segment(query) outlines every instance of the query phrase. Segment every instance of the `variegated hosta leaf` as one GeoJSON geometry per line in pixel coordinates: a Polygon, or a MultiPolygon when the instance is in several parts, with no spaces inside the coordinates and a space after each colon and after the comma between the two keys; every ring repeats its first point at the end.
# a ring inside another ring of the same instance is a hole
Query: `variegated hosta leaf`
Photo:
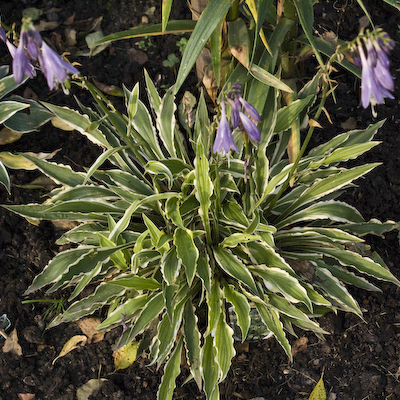
{"type": "Polygon", "coordinates": [[[183,328],[183,337],[185,341],[185,345],[188,365],[189,365],[191,373],[199,389],[202,390],[201,358],[200,353],[201,347],[200,338],[201,340],[201,335],[199,331],[197,323],[198,319],[194,312],[194,308],[192,302],[188,301],[185,305],[184,314],[183,316],[184,320],[182,330],[183,328]]]}
{"type": "Polygon", "coordinates": [[[264,265],[259,265],[259,266],[252,268],[252,272],[262,278],[267,289],[273,292],[279,292],[290,301],[295,303],[299,302],[303,302],[312,313],[312,304],[305,289],[298,280],[282,269],[273,267],[268,267],[264,265]]]}
{"type": "Polygon", "coordinates": [[[157,395],[157,399],[162,400],[167,400],[172,399],[173,394],[175,387],[175,381],[180,372],[180,368],[182,347],[183,340],[180,338],[170,358],[167,362],[164,369],[164,373],[162,379],[157,395]]]}
{"type": "Polygon", "coordinates": [[[292,360],[291,348],[289,343],[283,330],[283,327],[278,314],[275,310],[268,306],[264,304],[260,303],[256,303],[257,309],[263,321],[271,332],[272,332],[278,341],[285,351],[288,357],[292,360]]]}
{"type": "Polygon", "coordinates": [[[316,275],[318,279],[314,284],[314,286],[320,287],[328,296],[340,304],[343,309],[347,311],[353,312],[361,317],[362,317],[362,313],[360,308],[357,302],[350,294],[344,285],[335,277],[331,273],[328,269],[319,267],[316,271],[316,275]]]}
{"type": "Polygon", "coordinates": [[[176,246],[172,246],[170,250],[164,253],[163,254],[160,267],[165,281],[170,285],[174,283],[179,273],[180,268],[182,263],[180,259],[178,258],[176,246]]]}
{"type": "Polygon", "coordinates": [[[121,325],[123,317],[125,316],[124,321],[127,322],[134,316],[136,312],[144,307],[147,301],[147,295],[143,294],[144,295],[137,296],[133,298],[128,299],[121,304],[114,310],[110,313],[109,313],[107,317],[101,324],[97,326],[96,330],[108,330],[117,326],[121,325]]]}
{"type": "Polygon", "coordinates": [[[121,296],[125,293],[126,289],[116,285],[112,285],[108,283],[101,283],[96,289],[94,293],[89,296],[74,303],[62,314],[53,319],[47,328],[55,327],[61,323],[71,321],[71,320],[75,321],[83,317],[91,314],[102,307],[112,302],[117,297],[121,296]]]}
{"type": "Polygon", "coordinates": [[[231,303],[237,316],[237,321],[242,333],[241,340],[242,338],[242,342],[246,339],[250,326],[250,307],[249,302],[245,296],[237,290],[231,285],[226,284],[224,287],[224,294],[228,302],[231,303]]]}
{"type": "Polygon", "coordinates": [[[226,321],[225,313],[222,307],[220,314],[218,322],[216,327],[215,334],[215,343],[217,351],[217,360],[219,367],[220,371],[220,375],[219,380],[223,381],[226,377],[231,365],[231,359],[235,356],[236,352],[234,347],[233,330],[226,321]]]}
{"type": "Polygon", "coordinates": [[[194,242],[193,237],[193,232],[188,229],[176,228],[174,235],[174,243],[176,247],[178,256],[184,266],[188,283],[190,285],[192,284],[196,271],[197,261],[199,256],[199,252],[194,242]]]}
{"type": "MultiPolygon", "coordinates": [[[[157,316],[161,313],[164,308],[164,301],[162,292],[160,292],[151,295],[147,300],[146,304],[143,308],[140,314],[131,328],[131,329],[126,330],[117,344],[117,347],[120,348],[131,342],[138,334],[142,333],[157,316]]],[[[111,286],[120,287],[115,285],[111,286]]]]}
{"type": "Polygon", "coordinates": [[[233,255],[231,251],[220,247],[216,247],[212,250],[214,251],[214,256],[219,266],[229,275],[234,278],[239,282],[245,284],[255,292],[253,293],[258,293],[252,276],[247,267],[241,262],[239,258],[233,255]]]}
{"type": "Polygon", "coordinates": [[[215,340],[211,334],[204,338],[204,342],[203,346],[201,350],[201,370],[204,382],[204,386],[203,389],[207,396],[207,400],[219,400],[219,392],[218,385],[220,374],[220,370],[219,366],[217,362],[217,352],[215,342],[215,340]]]}

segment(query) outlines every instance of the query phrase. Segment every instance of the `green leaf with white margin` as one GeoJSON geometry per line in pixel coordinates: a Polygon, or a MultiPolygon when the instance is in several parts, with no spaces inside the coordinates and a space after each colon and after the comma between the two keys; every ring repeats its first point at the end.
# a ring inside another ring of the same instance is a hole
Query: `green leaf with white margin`
{"type": "Polygon", "coordinates": [[[161,104],[161,108],[159,116],[159,124],[160,128],[159,135],[164,145],[170,156],[176,157],[176,152],[174,142],[174,132],[176,124],[175,113],[176,109],[174,92],[174,88],[173,86],[168,89],[163,98],[161,104]]]}
{"type": "Polygon", "coordinates": [[[217,326],[220,314],[223,307],[223,295],[221,290],[219,281],[215,278],[212,283],[210,295],[207,295],[208,315],[208,321],[207,330],[205,334],[206,337],[209,333],[215,336],[215,330],[217,326]]]}
{"type": "Polygon", "coordinates": [[[255,303],[257,309],[263,321],[271,332],[272,332],[284,350],[291,361],[292,361],[291,347],[289,343],[283,330],[283,327],[278,314],[275,310],[268,306],[264,304],[260,303],[255,303]]]}
{"type": "Polygon", "coordinates": [[[294,272],[293,270],[283,257],[271,247],[268,246],[264,243],[251,242],[246,245],[252,258],[254,258],[256,264],[261,264],[266,263],[268,266],[277,267],[284,271],[288,272],[289,274],[293,274],[294,272]]]}
{"type": "Polygon", "coordinates": [[[174,390],[176,385],[175,381],[180,372],[181,355],[182,347],[183,340],[180,338],[170,358],[167,362],[164,369],[164,373],[162,379],[157,395],[157,399],[162,400],[171,400],[173,395],[174,390]]]}
{"type": "Polygon", "coordinates": [[[157,201],[167,199],[175,196],[179,196],[179,193],[169,192],[165,192],[167,193],[162,193],[151,195],[141,200],[134,201],[125,212],[122,218],[118,222],[110,233],[109,238],[111,240],[114,242],[118,242],[116,240],[120,233],[124,231],[128,226],[130,222],[131,217],[140,206],[157,201]]]}
{"type": "Polygon", "coordinates": [[[70,266],[50,289],[47,290],[47,293],[53,293],[64,285],[69,282],[74,278],[82,276],[89,273],[96,267],[99,262],[103,264],[107,264],[110,256],[119,250],[132,246],[133,243],[116,246],[100,248],[92,248],[88,253],[83,255],[78,261],[73,263],[71,262],[70,266]]]}
{"type": "Polygon", "coordinates": [[[318,251],[321,253],[332,257],[339,261],[340,264],[344,266],[351,266],[355,268],[360,272],[374,277],[378,279],[388,281],[400,286],[400,281],[391,274],[391,272],[369,258],[347,250],[341,250],[330,248],[320,248],[318,251]]]}
{"type": "Polygon", "coordinates": [[[314,19],[314,15],[313,0],[294,0],[293,3],[296,8],[299,20],[302,27],[306,35],[309,42],[314,50],[314,54],[320,66],[324,66],[324,63],[320,54],[314,42],[313,29],[314,19]]]}
{"type": "Polygon", "coordinates": [[[352,285],[356,286],[365,290],[381,292],[381,289],[369,282],[364,278],[356,275],[352,272],[344,268],[334,265],[325,264],[324,267],[328,269],[332,274],[340,280],[352,285]]]}
{"type": "Polygon", "coordinates": [[[359,156],[368,151],[372,148],[382,143],[377,141],[373,141],[365,143],[358,144],[354,144],[348,147],[340,148],[335,150],[330,154],[324,158],[318,161],[311,162],[308,167],[310,169],[315,169],[322,165],[326,165],[327,166],[331,164],[357,158],[359,156]]]}
{"type": "Polygon", "coordinates": [[[57,254],[46,266],[40,274],[36,276],[33,282],[29,288],[25,291],[24,295],[28,295],[41,288],[47,285],[55,282],[69,269],[72,264],[77,263],[81,259],[87,254],[92,251],[93,247],[88,247],[80,246],[80,247],[72,249],[67,250],[57,254]]]}
{"type": "Polygon", "coordinates": [[[219,247],[214,247],[213,250],[214,256],[219,266],[228,274],[238,280],[239,283],[243,283],[247,285],[254,293],[258,293],[252,276],[247,267],[229,250],[219,247]]]}
{"type": "Polygon", "coordinates": [[[360,236],[363,236],[367,234],[374,234],[383,237],[383,234],[394,229],[398,229],[399,224],[393,221],[382,222],[376,219],[371,219],[370,221],[357,224],[347,224],[338,226],[338,228],[354,233],[360,236]]]}
{"type": "Polygon", "coordinates": [[[215,0],[209,2],[199,18],[186,46],[176,80],[175,89],[175,93],[177,93],[191,70],[211,35],[224,18],[229,9],[234,2],[234,0],[215,0]]]}
{"type": "Polygon", "coordinates": [[[218,364],[216,360],[217,356],[217,351],[215,345],[213,335],[209,335],[204,338],[204,342],[203,346],[201,350],[201,368],[202,374],[204,381],[204,389],[203,389],[206,394],[208,400],[219,400],[219,392],[218,383],[220,374],[220,370],[218,364]]]}
{"type": "Polygon", "coordinates": [[[165,312],[162,319],[158,325],[157,332],[157,354],[154,354],[152,364],[157,361],[158,369],[167,357],[171,350],[175,341],[176,341],[178,331],[181,326],[183,312],[186,301],[182,300],[177,304],[175,304],[171,320],[167,312],[165,312]]]}
{"type": "Polygon", "coordinates": [[[318,219],[329,219],[332,221],[346,223],[363,223],[364,219],[357,209],[344,202],[331,200],[327,201],[320,201],[296,213],[289,215],[286,219],[275,224],[278,230],[289,225],[305,221],[314,221],[318,219]]]}
{"type": "Polygon", "coordinates": [[[273,292],[281,293],[285,298],[292,302],[296,303],[303,302],[312,313],[312,303],[307,294],[307,292],[297,279],[292,276],[287,272],[279,268],[273,267],[269,267],[265,265],[259,265],[250,269],[255,274],[259,275],[263,280],[266,287],[273,292]]]}
{"type": "Polygon", "coordinates": [[[175,225],[183,229],[185,229],[180,212],[180,199],[176,197],[174,197],[167,200],[165,205],[167,218],[171,220],[175,225]]]}
{"type": "Polygon", "coordinates": [[[226,320],[224,309],[221,309],[221,311],[217,326],[215,332],[215,343],[217,351],[217,360],[220,370],[220,375],[219,380],[223,381],[226,377],[231,365],[231,359],[235,356],[236,352],[234,347],[233,330],[227,323],[226,320]]]}
{"type": "Polygon", "coordinates": [[[175,281],[179,274],[179,271],[182,263],[177,254],[176,247],[172,246],[169,251],[163,253],[161,260],[160,266],[161,272],[164,278],[168,285],[172,285],[175,281]]]}
{"type": "Polygon", "coordinates": [[[0,159],[0,183],[2,183],[5,187],[7,190],[9,194],[10,192],[10,181],[8,173],[2,161],[0,159]]]}
{"type": "Polygon", "coordinates": [[[233,233],[233,234],[227,237],[222,241],[221,246],[224,247],[228,247],[233,248],[237,246],[238,244],[247,243],[252,241],[256,241],[261,240],[261,236],[257,235],[248,234],[240,233],[233,233]]]}
{"type": "Polygon", "coordinates": [[[192,301],[187,301],[185,305],[184,313],[183,318],[183,337],[185,342],[186,354],[187,361],[190,368],[191,373],[199,389],[202,390],[201,361],[200,353],[201,345],[200,339],[201,335],[199,331],[197,323],[198,321],[193,305],[192,301]]]}
{"type": "Polygon", "coordinates": [[[139,179],[135,176],[130,173],[119,170],[105,170],[106,175],[110,177],[118,186],[132,190],[135,194],[147,196],[154,194],[153,189],[143,180],[139,179]]]}
{"type": "Polygon", "coordinates": [[[124,315],[131,316],[135,314],[138,310],[143,308],[147,302],[148,296],[146,295],[140,295],[128,299],[121,304],[114,310],[110,313],[109,313],[107,317],[101,324],[96,327],[96,330],[108,330],[117,326],[120,326],[122,319],[124,315]]]}
{"type": "Polygon", "coordinates": [[[237,316],[237,321],[242,333],[242,342],[245,340],[250,326],[250,306],[246,296],[245,296],[234,288],[232,285],[224,284],[224,294],[228,302],[231,303],[237,316]]]}
{"type": "Polygon", "coordinates": [[[172,0],[164,0],[162,3],[162,31],[164,32],[166,28],[169,18],[172,4],[172,0]]]}
{"type": "Polygon", "coordinates": [[[277,134],[290,128],[292,124],[298,117],[305,107],[307,107],[313,99],[315,95],[309,95],[303,99],[299,99],[294,101],[289,105],[283,107],[278,110],[277,115],[276,124],[274,130],[277,134]]]}
{"type": "Polygon", "coordinates": [[[161,285],[158,281],[151,277],[143,277],[133,274],[123,275],[119,275],[118,278],[114,279],[108,282],[111,284],[119,285],[130,289],[134,289],[138,291],[146,290],[150,290],[155,291],[153,290],[161,289],[161,285]]]}
{"type": "Polygon", "coordinates": [[[321,287],[328,296],[336,301],[343,306],[345,310],[352,312],[356,314],[362,318],[362,312],[357,302],[350,294],[345,286],[335,277],[331,273],[328,269],[320,267],[316,268],[316,276],[318,277],[318,281],[314,282],[314,286],[321,287]]]}
{"type": "Polygon", "coordinates": [[[205,154],[209,154],[210,146],[211,133],[210,124],[206,102],[204,97],[204,93],[203,88],[201,91],[197,109],[196,114],[194,130],[194,139],[196,144],[200,136],[204,147],[205,154]]]}
{"type": "Polygon", "coordinates": [[[190,229],[185,229],[177,228],[174,233],[174,243],[176,247],[178,257],[181,261],[185,269],[186,276],[187,280],[189,286],[191,286],[196,272],[197,261],[199,257],[199,252],[194,242],[193,237],[193,233],[190,229]]]}
{"type": "Polygon", "coordinates": [[[0,100],[4,97],[9,93],[21,86],[28,80],[29,80],[29,78],[26,74],[23,80],[20,84],[16,83],[13,75],[9,75],[4,77],[0,80],[0,100]]]}
{"type": "Polygon", "coordinates": [[[208,293],[209,295],[211,292],[211,275],[212,275],[209,258],[208,254],[205,252],[200,254],[198,259],[197,266],[197,273],[200,278],[202,281],[204,286],[208,293]]]}
{"type": "Polygon", "coordinates": [[[29,107],[29,104],[22,103],[15,101],[3,101],[1,102],[0,103],[0,124],[4,123],[7,119],[11,117],[16,113],[21,110],[25,109],[29,107]]]}
{"type": "Polygon", "coordinates": [[[65,123],[73,128],[82,134],[86,136],[95,144],[104,146],[107,148],[111,148],[111,146],[106,139],[102,132],[98,129],[94,129],[89,131],[88,127],[92,124],[87,115],[82,115],[78,112],[65,107],[56,106],[52,104],[44,102],[40,102],[42,104],[65,123]]]}
{"type": "Polygon", "coordinates": [[[78,185],[82,185],[85,178],[85,174],[83,173],[73,171],[70,166],[62,165],[57,164],[48,162],[40,159],[27,153],[23,153],[23,156],[36,165],[38,169],[58,184],[74,187],[78,185]]]}
{"type": "Polygon", "coordinates": [[[130,330],[125,332],[118,346],[119,348],[130,342],[136,336],[144,331],[147,327],[161,312],[164,308],[164,300],[162,292],[158,292],[158,293],[149,297],[145,305],[135,323],[130,330]]]}
{"type": "Polygon", "coordinates": [[[69,296],[68,300],[69,302],[76,298],[91,281],[94,277],[98,275],[102,270],[103,263],[99,262],[92,270],[86,273],[81,277],[80,278],[78,283],[75,287],[73,293],[69,296]]]}
{"type": "Polygon", "coordinates": [[[204,227],[207,233],[207,239],[209,239],[211,234],[210,231],[209,210],[211,203],[211,197],[213,193],[213,185],[209,175],[209,166],[208,159],[204,151],[204,147],[202,142],[201,137],[199,137],[197,143],[196,157],[194,161],[195,169],[195,176],[194,185],[196,190],[195,195],[200,204],[199,210],[199,214],[203,222],[204,227]]]}
{"type": "Polygon", "coordinates": [[[132,125],[136,131],[132,133],[135,136],[137,143],[143,147],[142,150],[146,152],[146,153],[150,159],[160,159],[164,158],[164,156],[159,145],[156,135],[156,131],[154,126],[150,115],[147,109],[142,102],[138,100],[137,110],[135,115],[132,120],[132,125]]]}
{"type": "Polygon", "coordinates": [[[293,90],[291,88],[278,78],[266,70],[255,64],[253,64],[250,68],[249,72],[253,77],[261,82],[266,85],[269,86],[276,88],[279,90],[290,93],[293,93],[293,90]]]}
{"type": "Polygon", "coordinates": [[[156,115],[159,115],[161,104],[161,99],[158,94],[157,90],[146,69],[144,69],[145,80],[146,82],[146,86],[149,102],[153,110],[156,115]]]}
{"type": "Polygon", "coordinates": [[[277,295],[273,294],[269,294],[268,303],[277,310],[280,314],[284,314],[296,321],[305,329],[320,333],[329,333],[320,328],[318,324],[313,321],[304,313],[295,306],[289,301],[277,295]]]}
{"type": "Polygon", "coordinates": [[[9,152],[1,152],[0,155],[0,160],[6,167],[14,169],[18,169],[33,170],[37,168],[35,164],[34,164],[28,160],[21,154],[16,155],[9,152]]]}
{"type": "Polygon", "coordinates": [[[154,175],[160,175],[166,178],[168,182],[168,187],[171,188],[173,180],[173,176],[169,168],[164,164],[158,161],[151,160],[146,164],[145,168],[145,172],[154,175]]]}
{"type": "Polygon", "coordinates": [[[112,148],[108,150],[101,154],[91,166],[86,174],[85,178],[82,184],[85,185],[96,170],[110,157],[115,153],[119,151],[121,151],[128,148],[128,146],[122,146],[120,147],[112,148]]]}
{"type": "Polygon", "coordinates": [[[339,173],[317,181],[308,188],[301,196],[298,200],[293,202],[291,206],[280,216],[276,222],[278,222],[283,219],[293,211],[303,205],[327,195],[331,193],[336,192],[356,179],[366,174],[381,163],[372,163],[344,170],[339,173]]]}
{"type": "Polygon", "coordinates": [[[106,305],[111,303],[115,298],[121,296],[125,293],[126,289],[115,285],[111,285],[107,283],[101,283],[96,289],[94,293],[87,297],[74,302],[63,314],[53,319],[48,328],[54,327],[64,322],[75,321],[87,315],[89,315],[106,305]]]}

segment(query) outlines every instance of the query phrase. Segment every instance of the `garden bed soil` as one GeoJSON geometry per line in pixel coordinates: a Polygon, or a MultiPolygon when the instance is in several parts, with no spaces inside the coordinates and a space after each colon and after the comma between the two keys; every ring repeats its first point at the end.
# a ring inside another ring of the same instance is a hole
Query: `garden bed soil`
{"type": "MultiPolygon", "coordinates": [[[[36,399],[74,400],[78,388],[91,379],[100,377],[107,379],[100,390],[89,399],[155,399],[162,373],[143,356],[125,370],[115,370],[111,347],[120,333],[119,329],[109,332],[102,341],[86,345],[51,363],[71,336],[82,334],[74,322],[43,332],[45,304],[22,304],[23,294],[34,278],[60,249],[54,242],[63,233],[50,222],[43,222],[36,226],[4,209],[0,209],[0,315],[6,313],[12,324],[11,329],[16,329],[23,354],[19,356],[0,352],[0,400],[23,398],[20,394],[34,394],[36,399]]],[[[330,400],[393,399],[400,398],[400,289],[391,284],[376,282],[383,291],[373,293],[351,288],[351,292],[364,310],[364,319],[346,313],[330,314],[318,321],[329,334],[324,342],[311,333],[298,331],[300,346],[293,363],[289,362],[279,344],[273,339],[237,346],[237,353],[227,378],[221,386],[221,399],[251,399],[298,400],[307,398],[322,374],[330,400]]],[[[359,82],[352,76],[340,70],[334,75],[339,84],[336,104],[330,99],[327,105],[332,124],[325,118],[320,121],[323,126],[314,136],[314,144],[324,142],[337,133],[347,130],[346,125],[361,129],[378,120],[386,118],[386,123],[376,136],[382,143],[356,162],[378,162],[382,164],[345,193],[343,199],[357,207],[365,218],[400,221],[400,182],[399,87],[400,57],[397,46],[392,55],[391,73],[396,77],[395,100],[388,100],[385,105],[377,107],[378,119],[373,119],[371,111],[359,108],[359,82]]],[[[139,43],[134,39],[118,42],[92,58],[72,57],[82,64],[78,67],[85,75],[106,85],[131,87],[138,81],[142,82],[144,66],[160,88],[173,82],[175,70],[161,65],[171,52],[179,55],[175,36],[164,36],[139,43]],[[143,54],[148,59],[142,64],[143,54]]],[[[36,7],[48,11],[45,19],[66,22],[73,14],[75,21],[102,16],[101,27],[106,35],[140,24],[143,17],[151,22],[160,21],[159,1],[96,0],[50,1],[25,0],[1,2],[2,20],[8,24],[20,20],[23,8],[36,7]],[[153,15],[151,6],[157,7],[153,15]]],[[[71,164],[75,170],[84,170],[101,152],[78,133],[61,131],[48,124],[39,132],[24,135],[18,142],[1,147],[2,151],[50,152],[59,149],[54,161],[71,164]]],[[[352,39],[358,34],[359,19],[363,14],[356,2],[337,0],[317,3],[315,29],[321,34],[333,31],[343,39],[352,39]]],[[[43,201],[46,189],[27,189],[23,187],[41,175],[37,172],[11,171],[11,195],[0,189],[0,204],[23,204],[43,201]]],[[[380,238],[368,237],[367,241],[383,258],[396,277],[400,278],[400,251],[396,230],[380,238]]],[[[395,41],[399,41],[400,12],[376,0],[365,1],[375,23],[387,31],[395,41]]],[[[72,95],[66,98],[60,91],[50,94],[40,73],[37,79],[29,81],[18,94],[30,93],[42,100],[50,100],[56,104],[76,107],[72,95]]],[[[174,399],[204,399],[193,382],[183,385],[184,377],[179,379],[174,399]]],[[[173,18],[190,17],[185,2],[174,0],[173,18]]],[[[11,63],[4,47],[0,53],[2,64],[11,63]]],[[[188,82],[192,92],[197,93],[196,79],[193,75],[188,82]]],[[[64,32],[59,26],[50,37],[54,39],[64,32]]],[[[89,96],[80,94],[82,103],[91,105],[89,96]]],[[[49,298],[42,293],[35,294],[31,299],[49,298]]],[[[298,338],[290,337],[291,343],[295,343],[298,338]]]]}

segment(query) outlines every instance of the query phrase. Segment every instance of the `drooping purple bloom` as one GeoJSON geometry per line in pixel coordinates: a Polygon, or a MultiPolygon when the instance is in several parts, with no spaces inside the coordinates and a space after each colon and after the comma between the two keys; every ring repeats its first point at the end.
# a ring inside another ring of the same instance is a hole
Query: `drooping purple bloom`
{"type": "Polygon", "coordinates": [[[242,105],[247,113],[254,121],[259,122],[261,121],[261,118],[258,112],[254,106],[249,103],[241,97],[240,96],[239,100],[242,105]]]}
{"type": "Polygon", "coordinates": [[[76,74],[80,72],[73,66],[62,58],[44,42],[39,32],[34,27],[30,19],[23,19],[23,24],[21,30],[18,48],[15,48],[8,40],[4,40],[5,35],[0,30],[0,38],[5,41],[13,58],[13,72],[14,78],[17,83],[21,83],[26,73],[31,78],[37,74],[31,62],[38,62],[47,80],[48,85],[51,90],[66,80],[69,73],[76,74]]]}
{"type": "Polygon", "coordinates": [[[51,91],[55,87],[60,83],[64,82],[67,78],[67,73],[79,74],[78,70],[70,64],[64,60],[53,50],[44,42],[43,42],[40,53],[38,54],[38,58],[42,71],[46,77],[48,85],[51,91]]]}
{"type": "Polygon", "coordinates": [[[234,140],[227,118],[226,119],[225,101],[221,101],[221,119],[218,127],[216,136],[213,147],[213,153],[220,153],[227,154],[231,149],[238,153],[238,149],[234,140]]]}
{"type": "Polygon", "coordinates": [[[4,30],[0,25],[0,39],[4,42],[8,41],[7,40],[6,32],[4,30]]]}
{"type": "MultiPolygon", "coordinates": [[[[25,58],[21,57],[21,54],[17,54],[20,59],[20,71],[17,72],[22,76],[18,76],[19,80],[18,81],[16,80],[17,83],[21,83],[25,74],[32,78],[37,75],[34,67],[30,61],[25,57],[25,58]]],[[[12,57],[14,61],[14,59],[17,53],[17,48],[9,41],[3,28],[0,25],[0,39],[4,42],[5,42],[12,57]]],[[[14,66],[13,69],[14,71],[14,66]]],[[[15,74],[14,77],[15,79],[15,74]]]]}
{"type": "Polygon", "coordinates": [[[251,140],[258,143],[261,142],[261,135],[259,130],[253,121],[242,112],[240,110],[239,114],[239,118],[240,116],[241,123],[245,131],[251,140]]]}
{"type": "Polygon", "coordinates": [[[378,36],[364,38],[363,43],[360,40],[357,49],[359,58],[356,64],[361,64],[362,71],[361,92],[361,104],[365,109],[371,104],[374,116],[376,114],[373,108],[375,104],[383,104],[385,98],[394,98],[390,91],[394,91],[394,81],[389,69],[390,64],[388,54],[394,48],[394,42],[387,33],[378,30],[378,36]]]}

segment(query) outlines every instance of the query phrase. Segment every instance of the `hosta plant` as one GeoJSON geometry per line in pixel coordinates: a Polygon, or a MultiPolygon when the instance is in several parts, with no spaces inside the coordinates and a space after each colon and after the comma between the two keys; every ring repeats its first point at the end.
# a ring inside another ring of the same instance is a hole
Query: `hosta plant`
{"type": "Polygon", "coordinates": [[[264,333],[272,332],[290,359],[290,338],[296,327],[313,331],[318,335],[326,333],[314,318],[330,311],[345,310],[361,315],[361,309],[348,290],[347,284],[378,292],[377,279],[399,284],[378,255],[369,251],[362,238],[366,234],[380,234],[395,227],[393,222],[365,221],[355,208],[338,199],[343,191],[378,164],[367,164],[349,168],[340,163],[357,157],[378,144],[373,138],[383,121],[364,129],[341,133],[325,143],[314,148],[295,162],[289,162],[285,154],[292,124],[299,114],[311,114],[310,107],[319,90],[319,76],[301,91],[296,106],[278,108],[277,89],[270,88],[261,120],[247,121],[256,111],[245,100],[246,96],[240,85],[235,85],[221,96],[221,122],[210,120],[204,98],[200,97],[197,106],[181,113],[187,129],[184,133],[175,120],[176,106],[172,88],[161,98],[146,73],[149,108],[139,98],[139,85],[131,91],[125,88],[126,114],[120,114],[97,88],[86,82],[82,85],[91,91],[97,103],[95,109],[80,105],[81,112],[44,103],[51,113],[104,148],[104,152],[85,173],[73,171],[70,166],[57,164],[25,154],[26,158],[59,185],[43,204],[14,205],[7,208],[32,220],[48,219],[78,221],[77,225],[58,240],[59,244],[72,243],[71,248],[57,254],[34,280],[26,295],[43,288],[50,294],[67,287],[72,288],[66,312],[52,320],[50,327],[98,312],[105,317],[98,329],[107,330],[123,326],[124,330],[115,347],[122,347],[135,340],[141,340],[141,350],[147,351],[151,362],[164,367],[164,373],[158,395],[160,399],[171,398],[184,355],[193,378],[210,400],[219,398],[218,384],[226,378],[235,351],[234,340],[246,340],[251,326],[251,315],[256,315],[264,326],[264,333]],[[92,293],[86,297],[81,296],[85,288],[92,293]],[[228,123],[227,108],[231,110],[228,123]]]}

